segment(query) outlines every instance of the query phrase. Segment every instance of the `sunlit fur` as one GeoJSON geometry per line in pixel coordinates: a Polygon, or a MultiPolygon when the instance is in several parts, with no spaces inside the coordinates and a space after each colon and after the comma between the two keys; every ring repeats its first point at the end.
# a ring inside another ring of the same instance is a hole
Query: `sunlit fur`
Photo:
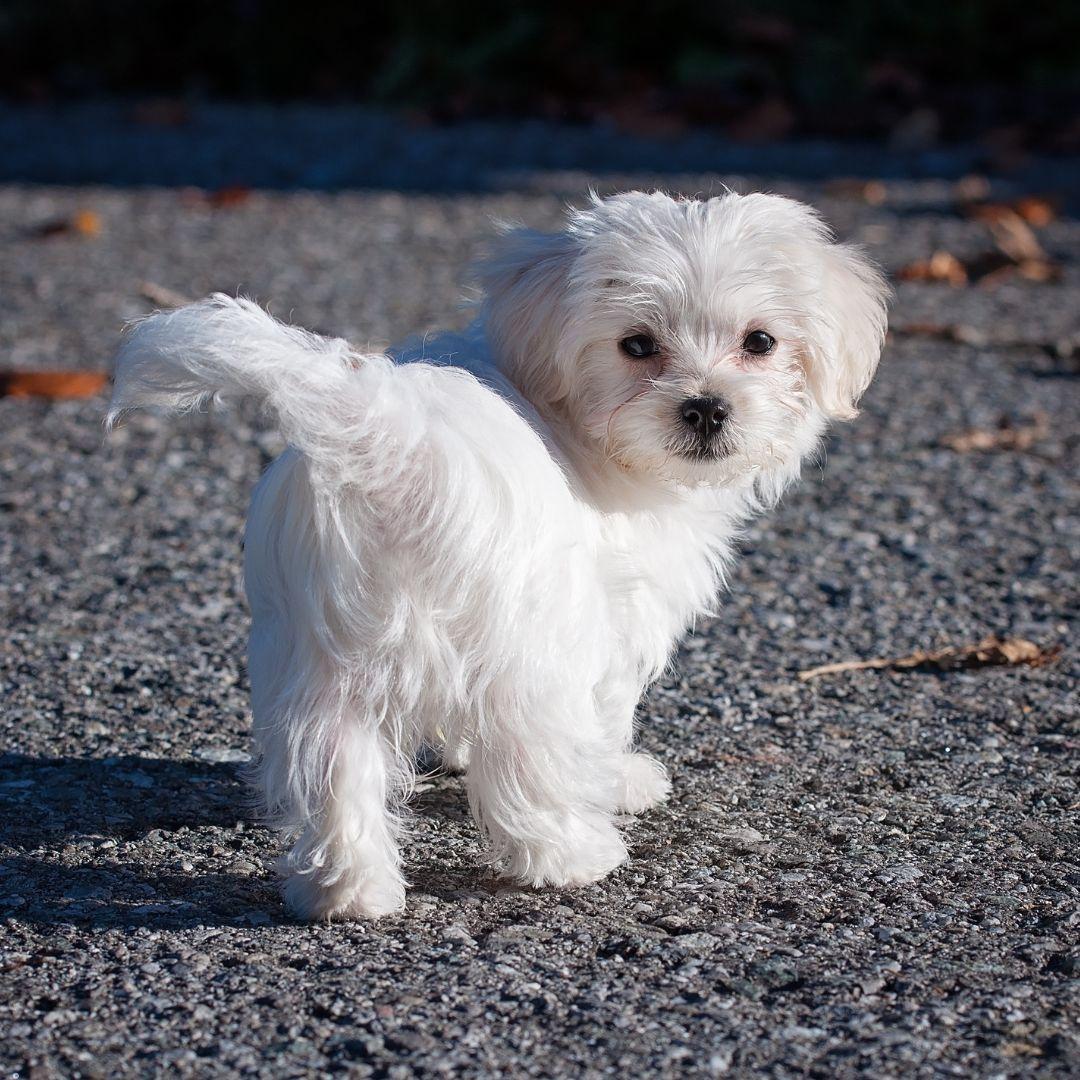
{"type": "Polygon", "coordinates": [[[214,396],[256,396],[274,413],[290,446],[257,485],[247,523],[245,570],[252,620],[249,658],[258,780],[267,812],[293,839],[284,867],[286,899],[302,917],[377,916],[402,907],[405,883],[398,846],[417,751],[424,744],[443,744],[447,761],[465,769],[470,803],[498,870],[528,885],[572,886],[601,878],[627,858],[617,814],[639,812],[665,798],[670,785],[660,763],[633,751],[634,708],[692,619],[712,609],[740,522],[781,494],[832,418],[850,417],[876,366],[885,328],[885,285],[858,251],[836,244],[811,209],[764,194],[697,201],[633,193],[591,202],[554,235],[506,229],[479,270],[485,296],[469,330],[407,345],[391,355],[370,355],[281,324],[249,301],[220,296],[136,323],[121,346],[110,422],[137,405],[195,408],[214,396]],[[681,401],[701,394],[724,397],[731,411],[720,438],[703,453],[678,415],[681,401]],[[653,335],[661,350],[646,361],[627,358],[618,342],[635,332],[653,335]],[[778,341],[767,356],[744,353],[741,341],[759,328],[778,341]]]}

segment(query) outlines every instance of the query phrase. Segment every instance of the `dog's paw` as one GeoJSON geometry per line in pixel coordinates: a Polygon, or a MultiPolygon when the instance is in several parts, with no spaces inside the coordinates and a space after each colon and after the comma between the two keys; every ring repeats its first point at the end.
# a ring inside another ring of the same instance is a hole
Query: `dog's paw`
{"type": "Polygon", "coordinates": [[[671,784],[664,766],[654,758],[642,753],[625,754],[622,762],[617,799],[617,807],[626,813],[638,814],[666,800],[671,790],[671,784]]]}
{"type": "Polygon", "coordinates": [[[366,873],[360,881],[343,879],[330,885],[323,884],[312,874],[295,873],[283,883],[282,890],[287,907],[300,918],[309,921],[356,918],[373,920],[400,911],[405,905],[405,888],[394,875],[366,873]]]}
{"type": "Polygon", "coordinates": [[[561,839],[557,842],[537,839],[512,842],[509,853],[501,860],[504,874],[524,884],[536,887],[570,888],[592,883],[605,877],[628,858],[628,851],[621,835],[611,820],[603,815],[573,815],[560,824],[561,839]]]}
{"type": "Polygon", "coordinates": [[[460,742],[451,745],[444,745],[441,754],[442,765],[449,773],[465,773],[469,765],[471,748],[468,743],[460,742]]]}

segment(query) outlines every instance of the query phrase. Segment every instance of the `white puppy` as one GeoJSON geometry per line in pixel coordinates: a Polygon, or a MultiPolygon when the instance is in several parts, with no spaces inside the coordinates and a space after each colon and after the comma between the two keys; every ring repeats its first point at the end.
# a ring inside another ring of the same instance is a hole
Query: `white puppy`
{"type": "Polygon", "coordinates": [[[814,211],[780,196],[731,194],[701,202],[633,192],[590,203],[554,235],[508,230],[480,270],[486,297],[471,328],[387,356],[359,354],[347,344],[282,325],[251,302],[221,296],[141,321],[130,330],[119,354],[110,420],[141,404],[190,409],[214,395],[259,397],[273,410],[290,445],[256,487],[246,531],[246,587],[253,618],[249,658],[258,774],[268,813],[296,839],[286,862],[286,900],[302,917],[377,916],[402,908],[406,893],[397,839],[420,745],[445,743],[446,761],[464,768],[472,811],[502,872],[531,886],[572,886],[600,879],[628,857],[616,815],[643,811],[666,797],[670,784],[660,763],[633,750],[634,709],[643,691],[665,668],[680,633],[714,603],[740,522],[782,493],[833,418],[849,418],[873,374],[884,341],[886,289],[879,274],[856,249],[835,243],[814,211]]]}

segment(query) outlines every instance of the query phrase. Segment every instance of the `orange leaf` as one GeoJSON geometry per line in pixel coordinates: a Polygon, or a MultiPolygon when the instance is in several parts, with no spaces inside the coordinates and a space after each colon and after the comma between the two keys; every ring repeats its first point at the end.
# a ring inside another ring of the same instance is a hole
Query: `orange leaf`
{"type": "Polygon", "coordinates": [[[102,222],[99,214],[92,210],[80,210],[72,217],[72,226],[75,232],[87,237],[94,237],[100,234],[102,230],[102,222]]]}
{"type": "Polygon", "coordinates": [[[72,217],[51,220],[38,225],[32,229],[31,235],[39,239],[45,239],[74,234],[89,238],[97,237],[102,230],[102,222],[99,214],[92,210],[85,209],[76,212],[72,217]]]}
{"type": "Polygon", "coordinates": [[[240,185],[232,185],[207,193],[206,198],[207,203],[215,208],[226,209],[234,208],[242,205],[250,199],[252,193],[250,188],[240,185]]]}
{"type": "Polygon", "coordinates": [[[1052,222],[1056,216],[1056,209],[1052,201],[1044,197],[1036,196],[1027,196],[1017,199],[1013,205],[1016,211],[1026,222],[1035,227],[1044,227],[1052,222]]]}
{"type": "Polygon", "coordinates": [[[933,254],[929,260],[915,262],[899,270],[896,275],[900,280],[911,281],[943,282],[955,286],[967,284],[968,275],[963,263],[952,254],[941,249],[933,254]]]}
{"type": "Polygon", "coordinates": [[[1045,196],[1026,195],[1007,202],[996,202],[970,201],[963,209],[968,216],[990,224],[1017,216],[1030,226],[1041,228],[1051,223],[1056,217],[1056,209],[1055,200],[1045,196]]]}
{"type": "Polygon", "coordinates": [[[58,372],[38,371],[9,371],[0,373],[0,396],[25,398],[36,397],[55,399],[87,398],[98,394],[108,383],[107,373],[98,371],[62,371],[58,372]]]}

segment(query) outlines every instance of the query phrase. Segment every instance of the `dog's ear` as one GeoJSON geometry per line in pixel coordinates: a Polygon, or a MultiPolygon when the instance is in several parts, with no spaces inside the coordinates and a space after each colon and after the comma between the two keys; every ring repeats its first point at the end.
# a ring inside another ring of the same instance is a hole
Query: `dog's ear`
{"type": "Polygon", "coordinates": [[[568,319],[567,302],[569,275],[578,244],[568,233],[546,234],[524,229],[510,229],[503,232],[491,246],[487,255],[477,266],[477,277],[485,293],[482,309],[484,325],[501,366],[531,401],[557,402],[568,394],[570,374],[559,356],[559,344],[568,319]]]}
{"type": "Polygon", "coordinates": [[[879,360],[885,337],[890,289],[880,271],[855,247],[826,241],[821,247],[819,307],[810,336],[806,377],[808,390],[820,410],[832,419],[849,419],[857,415],[856,404],[871,382],[879,360]]]}

